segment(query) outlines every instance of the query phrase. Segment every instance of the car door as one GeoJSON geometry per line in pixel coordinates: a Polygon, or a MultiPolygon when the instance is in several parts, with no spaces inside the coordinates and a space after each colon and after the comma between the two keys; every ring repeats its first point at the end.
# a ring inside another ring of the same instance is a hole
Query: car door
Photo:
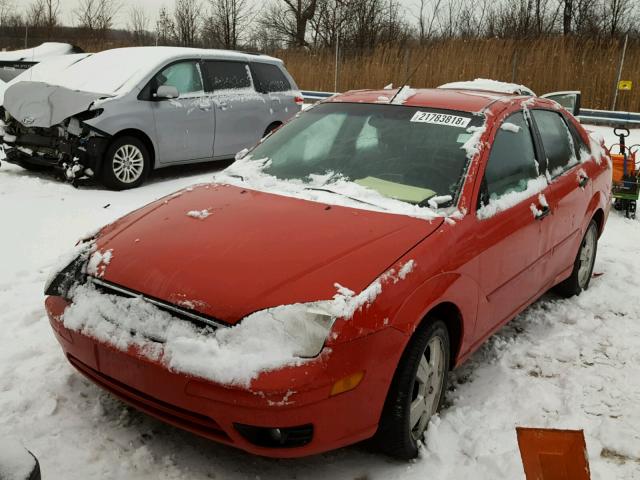
{"type": "Polygon", "coordinates": [[[589,175],[579,161],[581,154],[578,134],[572,131],[564,116],[559,111],[540,109],[532,109],[531,113],[546,161],[545,172],[550,184],[545,195],[550,209],[548,238],[549,246],[552,250],[551,260],[547,265],[546,279],[551,283],[560,274],[573,266],[582,234],[581,230],[592,192],[592,186],[589,180],[589,175]]]}
{"type": "Polygon", "coordinates": [[[268,124],[266,120],[267,112],[267,107],[262,97],[255,91],[249,71],[247,62],[220,60],[204,60],[204,66],[205,86],[210,93],[215,113],[215,121],[216,125],[214,142],[213,146],[214,156],[218,158],[230,158],[242,149],[254,146],[261,138],[268,124]]]}
{"type": "Polygon", "coordinates": [[[258,92],[263,95],[264,100],[269,106],[269,114],[272,121],[284,122],[290,118],[301,109],[301,105],[296,104],[296,93],[292,91],[293,87],[290,81],[278,65],[269,63],[257,62],[255,61],[250,64],[250,68],[255,87],[258,92]]]}
{"type": "Polygon", "coordinates": [[[580,115],[581,103],[581,91],[560,91],[558,92],[552,92],[541,96],[541,98],[544,98],[552,100],[556,102],[565,108],[575,116],[580,115]]]}
{"type": "Polygon", "coordinates": [[[547,220],[547,212],[539,197],[547,185],[545,178],[540,174],[537,159],[537,155],[531,129],[522,111],[509,115],[497,128],[491,148],[486,161],[476,213],[478,223],[475,241],[479,252],[479,283],[484,295],[479,307],[475,338],[483,336],[500,324],[512,318],[522,306],[533,300],[540,293],[545,255],[543,236],[543,225],[547,220]]]}
{"type": "Polygon", "coordinates": [[[160,163],[166,164],[170,163],[209,159],[213,156],[213,143],[215,119],[211,104],[207,101],[204,90],[199,61],[195,60],[185,60],[170,64],[161,70],[150,82],[153,115],[155,123],[158,148],[157,156],[160,163]],[[154,97],[154,92],[163,85],[176,87],[180,96],[175,99],[159,99],[154,97]]]}

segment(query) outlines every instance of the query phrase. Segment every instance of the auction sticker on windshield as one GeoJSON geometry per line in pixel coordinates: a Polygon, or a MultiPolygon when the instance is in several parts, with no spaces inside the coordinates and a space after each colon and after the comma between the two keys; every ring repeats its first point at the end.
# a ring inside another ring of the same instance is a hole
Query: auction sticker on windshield
{"type": "Polygon", "coordinates": [[[428,112],[417,111],[410,120],[412,122],[420,122],[441,125],[453,126],[462,128],[466,128],[471,120],[471,117],[466,117],[447,114],[428,112]]]}

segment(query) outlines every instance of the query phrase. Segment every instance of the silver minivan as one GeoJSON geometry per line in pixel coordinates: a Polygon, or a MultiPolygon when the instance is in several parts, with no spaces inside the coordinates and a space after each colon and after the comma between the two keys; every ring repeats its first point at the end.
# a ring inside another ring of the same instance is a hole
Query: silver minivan
{"type": "Polygon", "coordinates": [[[61,169],[67,179],[74,181],[84,177],[96,177],[107,187],[118,190],[140,186],[152,169],[181,164],[232,158],[238,151],[256,144],[259,140],[300,111],[303,101],[297,86],[279,59],[263,55],[227,51],[168,47],[136,47],[109,50],[85,57],[72,64],[40,73],[38,81],[23,80],[8,87],[5,92],[0,132],[2,139],[0,157],[29,169],[52,167],[61,169]]]}

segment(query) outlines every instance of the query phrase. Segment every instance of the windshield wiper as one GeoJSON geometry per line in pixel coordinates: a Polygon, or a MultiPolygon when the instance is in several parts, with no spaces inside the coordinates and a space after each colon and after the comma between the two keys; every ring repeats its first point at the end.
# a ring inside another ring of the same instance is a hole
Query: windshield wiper
{"type": "Polygon", "coordinates": [[[388,209],[378,204],[366,201],[359,198],[355,197],[339,192],[330,189],[319,187],[305,187],[305,191],[306,190],[320,191],[330,193],[354,200],[354,201],[376,207],[386,211],[388,209]]]}

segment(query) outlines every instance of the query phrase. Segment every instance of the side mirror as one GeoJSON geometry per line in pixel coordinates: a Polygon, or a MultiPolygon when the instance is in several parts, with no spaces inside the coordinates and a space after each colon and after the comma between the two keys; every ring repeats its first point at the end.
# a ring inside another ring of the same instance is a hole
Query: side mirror
{"type": "Polygon", "coordinates": [[[157,99],[173,99],[179,97],[179,91],[175,86],[163,85],[157,88],[157,90],[154,96],[157,99]]]}
{"type": "Polygon", "coordinates": [[[545,94],[540,97],[550,99],[558,103],[564,107],[569,111],[575,116],[577,116],[580,114],[581,104],[581,91],[567,91],[563,92],[556,92],[545,94]]]}

